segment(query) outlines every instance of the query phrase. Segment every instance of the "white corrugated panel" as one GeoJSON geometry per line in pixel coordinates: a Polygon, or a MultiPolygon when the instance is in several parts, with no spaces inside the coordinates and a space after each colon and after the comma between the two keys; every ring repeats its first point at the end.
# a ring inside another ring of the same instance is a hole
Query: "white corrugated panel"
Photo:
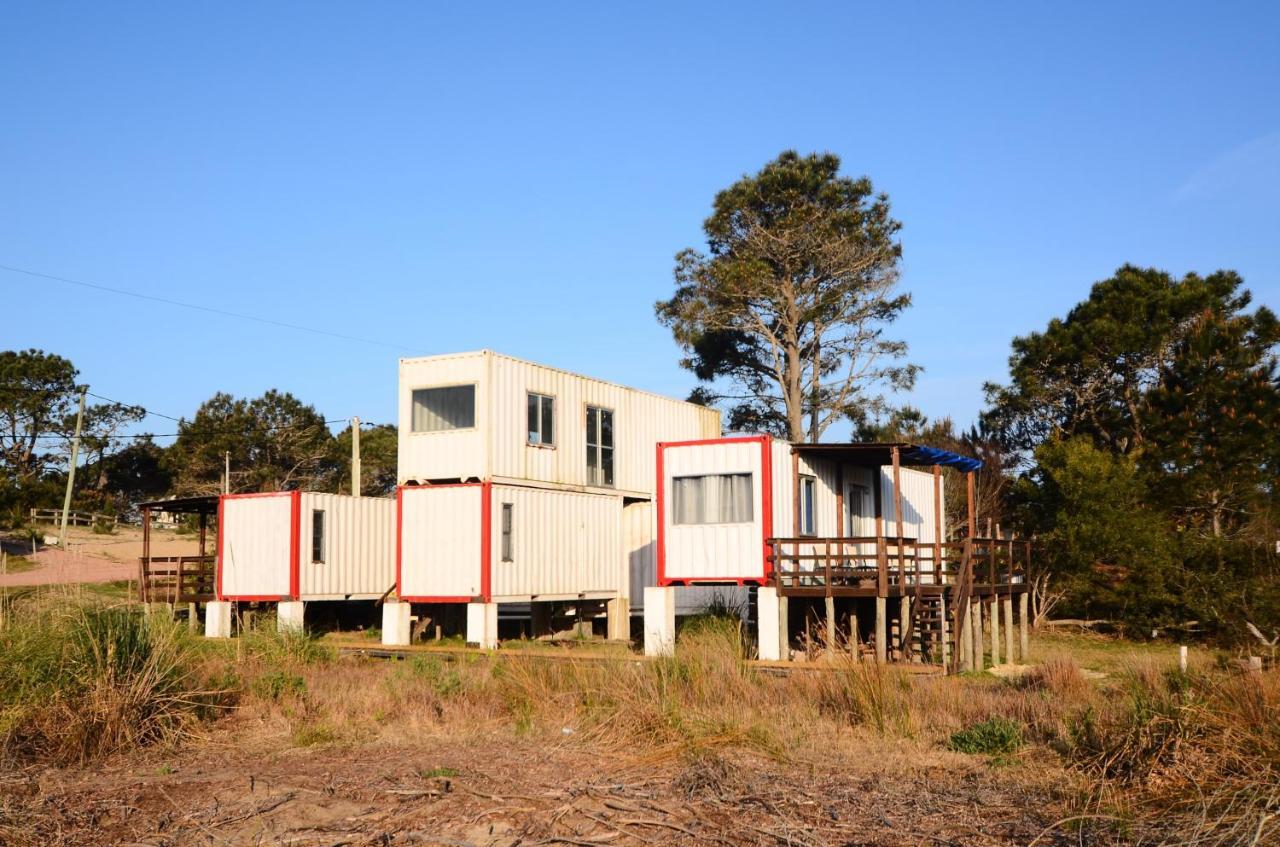
{"type": "Polygon", "coordinates": [[[479,352],[415,359],[401,359],[399,372],[398,481],[461,480],[487,477],[486,457],[487,413],[489,405],[486,395],[487,356],[479,352]],[[475,427],[470,429],[416,433],[412,431],[412,392],[416,389],[464,385],[475,384],[475,427]]]}
{"type": "Polygon", "coordinates": [[[403,598],[469,598],[481,595],[481,507],[482,485],[434,486],[401,488],[400,582],[397,593],[403,598]]]}
{"type": "Polygon", "coordinates": [[[757,440],[681,446],[667,446],[664,451],[664,512],[661,516],[664,533],[664,572],[668,580],[707,580],[756,579],[763,577],[763,515],[766,504],[762,488],[762,443],[757,440]],[[672,511],[673,481],[676,477],[747,473],[752,475],[752,521],[743,523],[674,525],[672,511]]]}
{"type": "MultiPolygon", "coordinates": [[[[916,538],[919,542],[930,543],[939,538],[934,510],[934,482],[932,472],[908,468],[900,468],[903,498],[903,536],[916,538]]],[[[882,512],[885,517],[884,528],[886,535],[897,535],[892,467],[881,468],[882,500],[882,512]]],[[[941,505],[945,517],[945,495],[941,505]]]]}
{"type": "Polygon", "coordinates": [[[292,534],[291,527],[293,496],[290,492],[269,495],[225,496],[221,499],[220,555],[218,564],[222,597],[233,599],[240,597],[270,598],[290,596],[292,534]]]}
{"type": "Polygon", "coordinates": [[[584,594],[622,596],[629,590],[622,544],[622,497],[508,485],[492,486],[492,594],[496,599],[570,597],[584,594]],[[511,505],[510,561],[504,561],[503,504],[511,505]]]}
{"type": "Polygon", "coordinates": [[[715,410],[486,351],[401,361],[400,381],[400,481],[472,477],[517,482],[528,481],[625,492],[631,495],[652,496],[655,484],[655,449],[658,442],[719,437],[721,415],[715,410]],[[411,434],[411,393],[414,388],[472,383],[478,382],[476,430],[411,434]],[[592,405],[613,413],[613,485],[594,486],[587,477],[587,408],[592,405]],[[553,444],[529,445],[527,403],[530,392],[554,398],[553,444]]]}
{"type": "Polygon", "coordinates": [[[395,584],[395,501],[389,498],[365,497],[319,493],[302,493],[300,522],[300,581],[301,599],[377,599],[395,584]],[[324,512],[321,562],[313,561],[313,522],[316,511],[324,512]]]}
{"type": "MultiPolygon", "coordinates": [[[[624,547],[629,562],[630,584],[630,607],[632,615],[641,615],[644,609],[644,587],[657,586],[655,533],[656,509],[652,502],[636,502],[625,505],[623,512],[623,527],[624,547]]],[[[700,613],[715,605],[740,610],[746,615],[750,590],[744,586],[720,586],[699,586],[674,588],[676,596],[676,615],[683,616],[700,613]]]]}

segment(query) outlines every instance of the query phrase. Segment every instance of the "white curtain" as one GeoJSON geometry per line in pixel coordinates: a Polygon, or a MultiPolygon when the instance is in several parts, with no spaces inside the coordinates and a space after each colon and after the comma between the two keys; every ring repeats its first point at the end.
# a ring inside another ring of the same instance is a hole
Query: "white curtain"
{"type": "Polygon", "coordinates": [[[431,432],[475,427],[475,385],[445,387],[414,390],[412,394],[412,432],[431,432]]]}
{"type": "Polygon", "coordinates": [[[753,521],[752,474],[722,474],[705,476],[681,477],[673,479],[673,522],[678,525],[687,524],[745,523],[753,521]]]}

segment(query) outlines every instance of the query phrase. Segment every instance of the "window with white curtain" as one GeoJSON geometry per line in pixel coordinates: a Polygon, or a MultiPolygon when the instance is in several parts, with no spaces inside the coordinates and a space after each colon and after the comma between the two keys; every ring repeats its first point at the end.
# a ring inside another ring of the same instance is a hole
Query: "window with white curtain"
{"type": "Polygon", "coordinates": [[[412,392],[412,432],[433,432],[475,428],[475,384],[417,389],[412,392]]]}
{"type": "Polygon", "coordinates": [[[673,522],[677,525],[746,523],[753,521],[752,473],[675,477],[673,481],[673,522]]]}
{"type": "Polygon", "coordinates": [[[800,514],[799,531],[802,536],[816,536],[815,506],[816,502],[816,479],[812,476],[800,476],[800,514]]]}

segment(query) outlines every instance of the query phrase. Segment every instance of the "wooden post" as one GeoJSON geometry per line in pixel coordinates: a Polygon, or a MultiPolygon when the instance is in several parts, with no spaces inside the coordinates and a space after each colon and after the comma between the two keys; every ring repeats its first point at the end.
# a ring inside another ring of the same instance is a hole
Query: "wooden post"
{"type": "Polygon", "coordinates": [[[970,641],[973,641],[973,670],[987,670],[987,658],[983,655],[982,644],[982,599],[975,598],[969,601],[969,625],[970,641]]]}
{"type": "Polygon", "coordinates": [[[974,471],[968,471],[966,474],[967,518],[967,528],[969,537],[973,538],[976,534],[977,515],[975,509],[975,482],[974,471]]]}
{"type": "Polygon", "coordinates": [[[993,594],[989,613],[990,623],[991,651],[991,662],[993,667],[1000,665],[1000,630],[999,607],[999,597],[993,594]]]}
{"type": "Polygon", "coordinates": [[[939,595],[938,611],[940,616],[939,624],[940,634],[940,648],[942,665],[945,672],[949,671],[950,665],[950,647],[949,640],[950,636],[947,615],[946,600],[945,593],[939,595]]]}
{"type": "Polygon", "coordinates": [[[361,480],[362,474],[360,440],[360,417],[351,417],[352,444],[351,470],[352,480],[352,496],[356,498],[361,497],[361,480]]]}
{"type": "Polygon", "coordinates": [[[142,556],[140,560],[139,579],[139,599],[144,605],[149,602],[148,579],[150,564],[150,549],[151,511],[149,507],[144,507],[142,511],[142,556]]]}
{"type": "Polygon", "coordinates": [[[970,634],[971,626],[971,613],[966,603],[953,609],[953,614],[957,619],[956,633],[957,639],[956,647],[961,671],[972,671],[973,664],[972,638],[970,634]]]}
{"type": "Polygon", "coordinates": [[[81,387],[78,410],[72,444],[64,502],[61,515],[61,522],[58,543],[63,550],[69,549],[67,534],[69,510],[72,498],[80,445],[81,433],[88,385],[81,387]]]}
{"type": "Polygon", "coordinates": [[[933,558],[933,582],[940,585],[943,583],[942,570],[942,540],[944,533],[944,521],[942,507],[942,471],[940,465],[934,465],[932,469],[933,473],[933,489],[935,526],[934,533],[933,558]]]}
{"type": "Polygon", "coordinates": [[[1029,659],[1029,632],[1028,609],[1029,605],[1027,593],[1024,591],[1019,594],[1019,616],[1020,661],[1025,664],[1029,659]]]}
{"type": "Polygon", "coordinates": [[[825,598],[826,630],[826,652],[834,652],[837,639],[837,630],[835,610],[834,597],[830,595],[828,587],[828,594],[825,598]]]}
{"type": "Polygon", "coordinates": [[[887,603],[886,598],[881,596],[875,599],[876,624],[875,642],[876,661],[882,664],[887,661],[887,603]]]}
{"type": "Polygon", "coordinates": [[[1016,661],[1014,653],[1014,624],[1012,595],[1005,595],[1001,600],[1004,617],[1004,640],[1006,661],[1012,663],[1016,661]]]}
{"type": "Polygon", "coordinates": [[[900,643],[901,659],[905,661],[910,660],[912,653],[912,639],[914,628],[911,613],[911,598],[904,594],[900,599],[899,619],[900,623],[900,643]]]}
{"type": "MultiPolygon", "coordinates": [[[[839,538],[845,538],[844,516],[845,510],[845,499],[844,468],[844,464],[838,464],[836,470],[836,507],[837,511],[836,518],[836,536],[839,538]]],[[[843,555],[843,543],[840,548],[843,555]]]]}

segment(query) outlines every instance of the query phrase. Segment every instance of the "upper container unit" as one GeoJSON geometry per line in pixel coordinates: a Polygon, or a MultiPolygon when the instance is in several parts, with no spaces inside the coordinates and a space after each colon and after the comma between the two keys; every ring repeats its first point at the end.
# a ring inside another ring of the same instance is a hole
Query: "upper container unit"
{"type": "Polygon", "coordinates": [[[654,446],[659,441],[717,438],[720,433],[720,413],[715,410],[486,351],[400,360],[398,481],[403,484],[476,480],[540,484],[648,499],[654,497],[655,477],[654,446]]]}

